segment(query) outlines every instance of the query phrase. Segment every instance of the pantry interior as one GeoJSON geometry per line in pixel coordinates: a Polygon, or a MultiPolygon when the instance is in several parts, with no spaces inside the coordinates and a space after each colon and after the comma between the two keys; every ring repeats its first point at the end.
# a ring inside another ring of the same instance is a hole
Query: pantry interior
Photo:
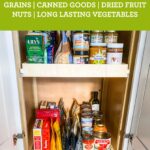
{"type": "Polygon", "coordinates": [[[29,64],[25,63],[26,61],[25,51],[26,51],[24,38],[28,31],[13,31],[14,52],[16,60],[16,66],[17,72],[20,101],[21,112],[22,118],[22,123],[23,131],[25,134],[24,140],[25,148],[31,150],[33,145],[32,136],[32,131],[33,125],[35,118],[35,109],[38,108],[39,104],[41,100],[54,101],[58,102],[62,96],[66,108],[70,108],[74,98],[76,98],[80,105],[84,101],[89,101],[91,97],[91,91],[97,90],[101,90],[102,94],[101,96],[102,106],[102,110],[104,114],[105,122],[109,132],[111,133],[112,143],[114,150],[121,150],[122,142],[124,135],[124,131],[129,101],[130,91],[131,87],[136,55],[139,33],[138,31],[118,31],[119,37],[119,42],[124,43],[123,60],[123,64],[119,65],[107,65],[109,64],[100,65],[82,64],[84,65],[64,64],[29,64]]]}

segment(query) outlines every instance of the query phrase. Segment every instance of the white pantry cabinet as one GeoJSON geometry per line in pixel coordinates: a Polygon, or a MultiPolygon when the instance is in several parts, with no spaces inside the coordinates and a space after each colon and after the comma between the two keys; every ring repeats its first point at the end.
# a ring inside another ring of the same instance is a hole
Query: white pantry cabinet
{"type": "Polygon", "coordinates": [[[142,58],[139,54],[143,55],[144,49],[145,48],[143,45],[146,38],[146,32],[132,31],[119,31],[119,42],[123,42],[125,45],[124,51],[123,64],[119,65],[89,65],[91,64],[83,65],[76,65],[70,64],[66,65],[52,64],[27,64],[25,56],[25,46],[24,35],[28,32],[22,31],[12,31],[12,38],[10,33],[8,37],[13,39],[13,46],[14,52],[9,55],[14,55],[15,61],[15,65],[13,61],[12,63],[14,64],[16,73],[18,91],[19,98],[18,98],[21,120],[20,125],[25,136],[23,136],[24,150],[32,150],[32,131],[33,123],[35,118],[34,113],[35,108],[37,108],[41,100],[55,100],[57,103],[62,96],[65,103],[65,108],[70,108],[73,98],[77,99],[80,104],[83,101],[88,101],[90,98],[90,92],[94,90],[102,90],[102,109],[104,113],[106,124],[108,129],[111,133],[112,137],[112,143],[114,150],[118,150],[127,149],[129,143],[126,137],[127,137],[126,133],[131,133],[126,129],[131,127],[128,122],[130,117],[132,118],[133,113],[130,112],[133,106],[132,102],[133,103],[137,97],[133,97],[136,93],[137,84],[138,80],[140,67],[142,62],[142,58]]]}

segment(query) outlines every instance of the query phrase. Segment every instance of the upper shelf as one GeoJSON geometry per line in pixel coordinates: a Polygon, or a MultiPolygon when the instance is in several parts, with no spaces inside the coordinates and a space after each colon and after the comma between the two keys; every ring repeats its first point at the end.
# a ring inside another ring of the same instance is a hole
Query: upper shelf
{"type": "Polygon", "coordinates": [[[128,77],[129,72],[127,64],[114,65],[106,64],[102,65],[86,64],[33,64],[23,63],[22,65],[22,69],[20,70],[22,77],[96,77],[94,78],[103,77],[128,77]]]}

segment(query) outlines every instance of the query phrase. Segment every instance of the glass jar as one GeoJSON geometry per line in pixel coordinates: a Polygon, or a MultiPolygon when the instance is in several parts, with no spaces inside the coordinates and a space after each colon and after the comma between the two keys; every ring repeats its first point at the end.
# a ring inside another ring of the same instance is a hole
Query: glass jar
{"type": "Polygon", "coordinates": [[[111,43],[107,45],[107,64],[121,64],[122,63],[123,51],[123,45],[125,44],[121,43],[111,43]]]}
{"type": "Polygon", "coordinates": [[[106,31],[104,35],[104,42],[107,43],[117,43],[118,41],[118,33],[115,31],[106,31]]]}
{"type": "Polygon", "coordinates": [[[89,60],[90,64],[105,64],[106,62],[106,43],[100,43],[96,45],[91,44],[90,51],[90,59],[89,60]]]}
{"type": "Polygon", "coordinates": [[[90,41],[90,45],[96,45],[100,43],[103,43],[103,31],[95,30],[97,31],[93,31],[91,32],[90,41]]]}

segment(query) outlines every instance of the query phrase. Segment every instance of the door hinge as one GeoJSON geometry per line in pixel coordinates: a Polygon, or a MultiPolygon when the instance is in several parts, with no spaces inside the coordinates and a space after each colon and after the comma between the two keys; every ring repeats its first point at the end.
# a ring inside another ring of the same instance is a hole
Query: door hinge
{"type": "Polygon", "coordinates": [[[134,134],[128,133],[127,135],[126,133],[124,137],[129,139],[131,143],[132,143],[134,136],[134,134]]]}
{"type": "Polygon", "coordinates": [[[18,138],[19,139],[23,139],[25,137],[25,133],[23,131],[22,133],[14,134],[13,137],[13,144],[16,145],[17,143],[18,138]]]}

